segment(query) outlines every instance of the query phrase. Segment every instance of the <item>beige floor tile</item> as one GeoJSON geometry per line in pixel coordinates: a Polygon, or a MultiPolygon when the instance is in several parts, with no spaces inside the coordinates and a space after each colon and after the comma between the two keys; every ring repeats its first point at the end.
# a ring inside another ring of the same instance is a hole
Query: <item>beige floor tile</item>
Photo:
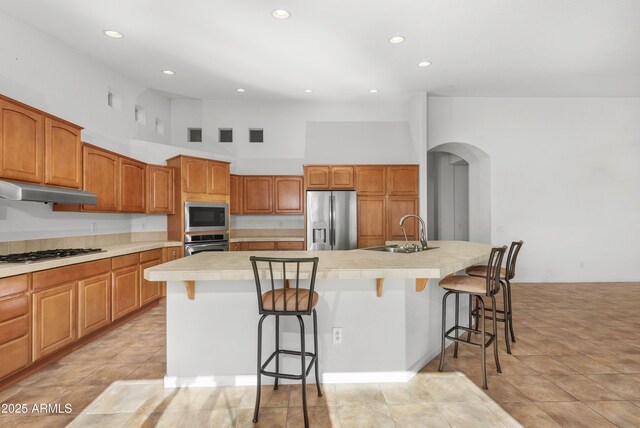
{"type": "Polygon", "coordinates": [[[519,359],[516,356],[503,354],[505,355],[500,355],[500,362],[502,370],[502,375],[518,376],[533,375],[538,375],[539,373],[534,370],[519,359]]]}
{"type": "MultiPolygon", "coordinates": [[[[308,405],[308,417],[310,426],[316,428],[336,428],[341,426],[337,407],[333,406],[321,406],[309,407],[308,405]]],[[[304,422],[303,407],[289,407],[286,426],[289,428],[296,428],[304,426],[304,422]]]]}
{"type": "Polygon", "coordinates": [[[339,384],[335,386],[337,405],[342,406],[347,406],[370,405],[370,406],[381,405],[386,406],[384,396],[378,384],[339,384]]]}
{"type": "Polygon", "coordinates": [[[439,405],[441,412],[452,427],[504,427],[506,426],[502,419],[485,403],[447,403],[439,405]]]}
{"type": "Polygon", "coordinates": [[[357,428],[366,428],[375,427],[377,428],[396,427],[390,413],[387,405],[353,405],[349,404],[338,408],[339,421],[342,427],[357,428]]]}
{"type": "MultiPolygon", "coordinates": [[[[0,390],[0,403],[1,403],[8,399],[15,394],[20,391],[21,387],[19,385],[15,385],[2,390],[0,390]]],[[[0,413],[1,416],[3,414],[1,413],[0,413]]]]}
{"type": "Polygon", "coordinates": [[[158,384],[147,384],[137,383],[133,384],[119,383],[111,386],[104,394],[85,410],[85,413],[93,415],[100,414],[125,413],[134,413],[140,410],[148,399],[162,389],[162,385],[158,384]]]}
{"type": "Polygon", "coordinates": [[[428,394],[428,402],[435,403],[477,402],[490,400],[472,380],[465,376],[454,373],[443,373],[441,374],[433,374],[421,377],[420,381],[428,394]]]}
{"type": "Polygon", "coordinates": [[[116,413],[114,414],[81,414],[71,422],[68,426],[72,428],[100,428],[123,427],[132,415],[129,413],[116,413]]]}
{"type": "Polygon", "coordinates": [[[532,402],[520,403],[513,402],[511,403],[500,403],[500,406],[521,424],[525,428],[560,428],[560,425],[554,421],[551,417],[544,412],[532,402]]]}
{"type": "Polygon", "coordinates": [[[640,426],[640,408],[632,403],[625,401],[597,401],[586,403],[589,407],[619,427],[636,427],[640,426]]]}
{"type": "Polygon", "coordinates": [[[35,404],[46,404],[58,399],[65,391],[65,387],[30,387],[20,389],[17,393],[4,400],[3,403],[14,404],[25,404],[29,409],[29,414],[31,414],[30,409],[35,404]]]}
{"type": "Polygon", "coordinates": [[[601,374],[599,375],[588,375],[589,378],[603,386],[609,390],[628,400],[640,400],[640,383],[627,374],[601,374]]]}
{"type": "Polygon", "coordinates": [[[418,379],[413,379],[406,383],[386,383],[380,384],[380,388],[384,396],[386,403],[390,406],[408,404],[418,404],[430,401],[430,395],[422,382],[418,379]]]}
{"type": "Polygon", "coordinates": [[[25,421],[30,417],[28,415],[0,414],[0,426],[4,428],[13,428],[25,421]]]}
{"type": "Polygon", "coordinates": [[[417,404],[390,405],[389,408],[391,415],[397,427],[402,428],[416,428],[431,427],[435,428],[442,427],[450,427],[450,425],[440,410],[437,404],[429,404],[425,403],[417,404]]]}
{"type": "Polygon", "coordinates": [[[603,347],[584,339],[576,338],[568,338],[563,341],[564,345],[578,352],[585,354],[612,354],[614,353],[603,347]]]}
{"type": "Polygon", "coordinates": [[[521,356],[517,358],[537,372],[541,374],[548,374],[561,375],[576,374],[577,372],[569,367],[557,361],[551,356],[521,356]]]}
{"type": "Polygon", "coordinates": [[[140,412],[134,413],[125,423],[124,427],[157,428],[172,428],[174,427],[183,426],[182,420],[186,413],[185,411],[166,411],[164,412],[150,413],[140,412]]]}
{"type": "MultiPolygon", "coordinates": [[[[498,402],[528,402],[530,400],[509,382],[505,380],[500,376],[489,376],[487,383],[488,383],[488,389],[484,392],[495,401],[498,402]]],[[[481,386],[481,383],[477,383],[478,386],[481,386]]]]}
{"type": "Polygon", "coordinates": [[[623,398],[583,375],[570,375],[566,376],[548,375],[547,378],[580,401],[590,401],[623,400],[623,398]]]}
{"type": "Polygon", "coordinates": [[[124,350],[115,356],[113,362],[118,363],[140,363],[147,362],[151,357],[153,355],[157,353],[161,350],[161,346],[153,347],[130,347],[124,350]]]}
{"type": "Polygon", "coordinates": [[[538,376],[505,376],[504,379],[510,383],[525,396],[532,401],[571,401],[575,400],[571,395],[550,381],[540,375],[538,376]]]}
{"type": "Polygon", "coordinates": [[[74,420],[74,415],[45,414],[44,415],[32,416],[28,418],[28,420],[22,422],[17,425],[18,427],[41,428],[64,428],[74,420]]]}
{"type": "Polygon", "coordinates": [[[259,428],[266,427],[282,427],[286,426],[288,409],[286,408],[261,408],[259,414],[259,420],[257,424],[253,423],[254,409],[233,409],[232,413],[233,415],[233,427],[259,428]]]}
{"type": "Polygon", "coordinates": [[[582,374],[596,374],[615,373],[615,370],[588,357],[578,353],[570,355],[561,355],[553,356],[554,359],[578,372],[582,374]]]}
{"type": "Polygon", "coordinates": [[[555,420],[559,424],[564,427],[598,427],[600,428],[615,427],[614,425],[587,406],[581,402],[539,402],[535,404],[555,420]]]}
{"type": "MultiPolygon", "coordinates": [[[[337,398],[334,384],[322,384],[321,387],[323,396],[318,398],[316,386],[315,384],[307,384],[307,406],[332,406],[337,405],[337,398]]],[[[289,407],[298,407],[302,406],[302,401],[301,386],[297,385],[291,385],[291,392],[290,396],[289,407]]]]}
{"type": "Polygon", "coordinates": [[[137,364],[112,364],[96,365],[94,371],[91,375],[84,378],[77,383],[77,385],[109,385],[116,381],[126,379],[128,375],[136,369],[140,365],[136,363],[137,364]]]}
{"type": "Polygon", "coordinates": [[[166,374],[166,363],[141,363],[138,367],[127,376],[126,379],[163,379],[166,374]]]}
{"type": "Polygon", "coordinates": [[[79,414],[81,412],[97,398],[106,389],[102,386],[78,386],[71,388],[66,388],[64,393],[55,401],[63,406],[67,404],[71,405],[71,413],[75,415],[79,414]]]}
{"type": "Polygon", "coordinates": [[[591,358],[600,363],[610,367],[615,370],[619,373],[640,373],[640,361],[637,361],[625,355],[603,355],[585,354],[590,358],[591,358]]]}

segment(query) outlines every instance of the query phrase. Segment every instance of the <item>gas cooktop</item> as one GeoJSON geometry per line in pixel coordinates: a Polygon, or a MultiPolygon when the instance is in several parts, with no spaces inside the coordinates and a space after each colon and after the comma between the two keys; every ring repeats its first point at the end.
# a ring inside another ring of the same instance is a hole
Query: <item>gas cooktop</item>
{"type": "Polygon", "coordinates": [[[0,262],[11,263],[29,263],[54,259],[83,255],[92,253],[103,252],[104,250],[97,248],[74,248],[72,249],[59,249],[21,253],[17,253],[5,255],[0,255],[0,262]]]}

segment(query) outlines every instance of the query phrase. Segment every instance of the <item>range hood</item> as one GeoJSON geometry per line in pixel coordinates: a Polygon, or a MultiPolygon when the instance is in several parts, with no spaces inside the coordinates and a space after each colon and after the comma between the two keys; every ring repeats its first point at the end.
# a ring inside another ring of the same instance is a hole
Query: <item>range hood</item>
{"type": "Polygon", "coordinates": [[[96,205],[97,201],[97,196],[87,191],[49,186],[31,184],[7,181],[0,181],[0,198],[18,201],[29,201],[49,203],[62,203],[75,204],[96,205]]]}

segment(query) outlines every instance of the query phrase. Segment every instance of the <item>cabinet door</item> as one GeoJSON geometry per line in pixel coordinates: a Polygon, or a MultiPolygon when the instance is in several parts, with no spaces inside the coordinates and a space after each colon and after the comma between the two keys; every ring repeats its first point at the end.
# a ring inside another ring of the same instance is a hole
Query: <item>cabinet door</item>
{"type": "MultiPolygon", "coordinates": [[[[386,240],[406,240],[402,228],[399,224],[400,219],[407,214],[413,214],[418,215],[418,198],[414,197],[390,196],[387,202],[387,235],[386,240]]],[[[407,218],[403,224],[408,240],[418,240],[419,225],[416,218],[407,218]]]]}
{"type": "Polygon", "coordinates": [[[76,338],[75,296],[76,282],[71,282],[49,289],[33,293],[32,297],[33,337],[33,362],[73,342],[76,338]]]}
{"type": "Polygon", "coordinates": [[[207,194],[225,195],[229,195],[230,178],[229,169],[229,164],[221,162],[209,161],[207,163],[208,168],[207,173],[207,194]]]}
{"type": "Polygon", "coordinates": [[[112,320],[116,320],[140,307],[139,294],[139,277],[138,264],[112,271],[112,320]]]}
{"type": "Polygon", "coordinates": [[[387,194],[393,196],[417,196],[419,188],[419,172],[418,165],[399,165],[397,166],[391,166],[387,167],[387,194]]]}
{"type": "Polygon", "coordinates": [[[276,243],[272,241],[256,241],[254,242],[245,242],[246,246],[242,249],[247,250],[275,250],[276,246],[276,243]]]}
{"type": "Polygon", "coordinates": [[[151,281],[144,279],[144,269],[145,269],[161,264],[161,259],[155,259],[140,264],[140,302],[141,306],[154,301],[161,297],[161,281],[151,281]]]}
{"type": "Polygon", "coordinates": [[[78,283],[78,339],[109,324],[111,320],[111,273],[105,274],[81,280],[78,283]]]}
{"type": "Polygon", "coordinates": [[[148,213],[166,214],[170,214],[174,213],[174,168],[156,165],[147,165],[147,203],[146,207],[148,213]]]}
{"type": "Polygon", "coordinates": [[[204,159],[191,158],[187,157],[182,157],[182,187],[184,192],[191,193],[206,193],[207,189],[207,161],[204,159]]]}
{"type": "Polygon", "coordinates": [[[373,246],[384,245],[385,241],[385,225],[386,201],[384,196],[358,196],[358,247],[363,248],[373,246]]]}
{"type": "Polygon", "coordinates": [[[242,214],[242,197],[243,183],[242,176],[234,175],[230,175],[230,214],[242,214]]]}
{"type": "Polygon", "coordinates": [[[243,210],[244,214],[269,214],[273,213],[273,176],[243,176],[243,210]]]}
{"type": "Polygon", "coordinates": [[[230,243],[229,246],[229,251],[241,251],[241,243],[230,243]]]}
{"type": "Polygon", "coordinates": [[[330,166],[330,183],[331,189],[354,189],[354,166],[343,166],[330,166]]]}
{"type": "Polygon", "coordinates": [[[120,181],[121,185],[120,196],[121,200],[120,207],[120,211],[127,212],[144,213],[146,204],[145,179],[146,164],[130,159],[124,158],[120,158],[120,171],[121,177],[120,181]]]}
{"type": "Polygon", "coordinates": [[[280,242],[276,242],[276,249],[279,250],[298,250],[302,251],[305,249],[304,246],[304,242],[302,241],[278,241],[280,242]]]}
{"type": "Polygon", "coordinates": [[[304,166],[304,178],[307,188],[312,189],[329,189],[331,185],[330,180],[330,167],[327,165],[315,165],[311,166],[304,166]]]}
{"type": "Polygon", "coordinates": [[[182,257],[182,251],[183,251],[182,247],[168,247],[163,249],[163,262],[165,263],[171,261],[176,260],[182,257]]]}
{"type": "Polygon", "coordinates": [[[114,212],[119,211],[119,182],[120,178],[119,167],[119,158],[116,154],[93,147],[85,145],[83,148],[83,175],[84,189],[97,195],[97,205],[83,205],[83,211],[110,211],[114,212]]]}
{"type": "Polygon", "coordinates": [[[304,212],[303,207],[303,177],[297,176],[274,176],[275,209],[275,214],[301,214],[304,212]]]}
{"type": "Polygon", "coordinates": [[[4,178],[37,183],[43,183],[44,135],[44,120],[43,116],[25,108],[0,100],[0,177],[4,178]]]}
{"type": "Polygon", "coordinates": [[[45,184],[75,188],[82,188],[82,146],[80,136],[80,129],[47,117],[45,120],[45,184]]]}
{"type": "Polygon", "coordinates": [[[356,186],[357,194],[362,196],[373,195],[377,195],[384,196],[386,193],[386,166],[355,166],[355,172],[356,186]]]}

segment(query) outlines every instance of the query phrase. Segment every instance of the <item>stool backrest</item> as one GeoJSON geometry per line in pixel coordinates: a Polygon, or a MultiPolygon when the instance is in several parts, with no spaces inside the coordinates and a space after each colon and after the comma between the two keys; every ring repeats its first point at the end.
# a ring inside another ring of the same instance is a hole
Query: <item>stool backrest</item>
{"type": "Polygon", "coordinates": [[[506,245],[500,248],[492,248],[487,265],[486,288],[486,295],[489,296],[495,295],[500,289],[500,274],[503,258],[507,248],[506,245]]]}
{"type": "Polygon", "coordinates": [[[260,314],[293,315],[309,315],[313,309],[312,301],[314,293],[315,281],[319,258],[272,258],[251,256],[250,260],[253,268],[260,314]],[[276,311],[276,290],[284,291],[284,310],[276,311]],[[265,310],[263,306],[263,294],[271,291],[269,298],[271,299],[271,310],[265,310]],[[305,297],[306,290],[308,290],[308,300],[305,305],[301,303],[300,296],[305,297]],[[286,289],[294,281],[295,288],[286,289]],[[291,295],[292,302],[288,302],[291,295]]]}
{"type": "Polygon", "coordinates": [[[514,278],[515,274],[516,261],[521,248],[523,244],[522,240],[518,241],[515,241],[511,244],[507,258],[506,267],[506,276],[509,280],[514,278]]]}

